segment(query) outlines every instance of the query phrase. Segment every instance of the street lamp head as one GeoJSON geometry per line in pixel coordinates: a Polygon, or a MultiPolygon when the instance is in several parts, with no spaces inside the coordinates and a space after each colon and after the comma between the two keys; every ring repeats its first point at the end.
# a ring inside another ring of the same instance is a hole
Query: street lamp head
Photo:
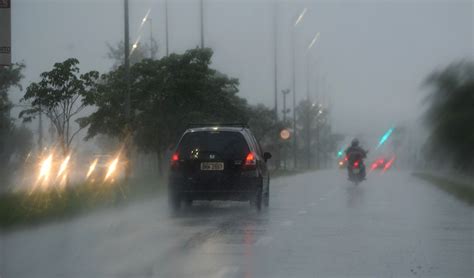
{"type": "Polygon", "coordinates": [[[310,44],[309,44],[307,49],[310,50],[314,45],[318,39],[320,35],[320,33],[318,32],[313,39],[310,44]]]}
{"type": "Polygon", "coordinates": [[[304,16],[307,11],[307,7],[306,9],[305,7],[298,17],[294,24],[294,27],[296,27],[302,20],[304,16]]]}

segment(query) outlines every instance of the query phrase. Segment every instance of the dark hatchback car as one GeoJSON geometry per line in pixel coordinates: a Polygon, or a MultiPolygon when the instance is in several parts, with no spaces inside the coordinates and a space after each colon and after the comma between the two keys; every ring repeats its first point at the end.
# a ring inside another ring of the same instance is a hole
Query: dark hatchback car
{"type": "Polygon", "coordinates": [[[194,200],[226,200],[249,201],[260,211],[262,204],[267,207],[269,203],[269,174],[266,161],[271,158],[271,154],[262,151],[260,145],[250,130],[245,125],[240,126],[219,126],[191,128],[184,132],[171,159],[169,182],[169,199],[171,208],[175,210],[180,208],[182,202],[191,205],[194,200]]]}

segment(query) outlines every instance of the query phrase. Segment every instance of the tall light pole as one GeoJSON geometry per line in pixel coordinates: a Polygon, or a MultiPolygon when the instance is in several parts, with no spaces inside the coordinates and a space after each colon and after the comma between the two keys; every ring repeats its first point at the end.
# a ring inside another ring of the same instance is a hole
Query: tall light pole
{"type": "MultiPolygon", "coordinates": [[[[286,126],[286,116],[289,112],[286,106],[286,98],[290,91],[289,89],[284,89],[286,90],[282,90],[283,98],[283,111],[282,109],[283,115],[283,122],[286,126]]],[[[287,167],[286,154],[286,144],[285,144],[282,149],[282,155],[283,165],[283,169],[285,169],[285,171],[287,167]]]]}
{"type": "Polygon", "coordinates": [[[201,48],[204,48],[204,13],[203,15],[204,9],[204,0],[200,0],[200,26],[201,44],[201,48]]]}
{"type": "Polygon", "coordinates": [[[39,115],[38,132],[38,145],[40,153],[43,151],[43,123],[41,106],[40,107],[39,115]]]}
{"type": "Polygon", "coordinates": [[[307,48],[306,55],[306,78],[307,100],[311,99],[310,98],[310,82],[309,78],[310,66],[310,61],[309,57],[310,51],[317,41],[319,39],[320,33],[318,32],[313,38],[307,48]]]}
{"type": "Polygon", "coordinates": [[[168,25],[168,0],[165,0],[165,52],[167,57],[169,54],[169,42],[168,25]]]}
{"type": "Polygon", "coordinates": [[[150,41],[150,46],[149,44],[150,50],[150,59],[152,59],[154,58],[153,49],[153,36],[152,23],[152,19],[149,15],[149,11],[142,20],[142,25],[146,23],[147,22],[149,23],[150,35],[149,39],[150,41]]]}
{"type": "Polygon", "coordinates": [[[124,56],[125,78],[126,85],[125,104],[125,114],[127,122],[127,128],[129,123],[130,117],[130,63],[129,58],[130,54],[129,35],[129,0],[124,0],[124,56]]]}
{"type": "Polygon", "coordinates": [[[296,120],[296,89],[295,56],[295,34],[296,28],[300,22],[301,22],[304,17],[305,13],[307,12],[307,8],[304,8],[295,21],[291,30],[291,41],[292,63],[292,79],[293,101],[293,148],[294,164],[294,168],[298,167],[297,166],[297,141],[296,120]]]}
{"type": "Polygon", "coordinates": [[[277,44],[278,24],[277,18],[278,8],[278,3],[279,2],[275,1],[274,8],[273,22],[274,28],[273,45],[274,43],[274,104],[275,116],[275,120],[278,120],[278,100],[277,102],[278,96],[278,83],[277,81],[278,77],[277,48],[277,44]]]}
{"type": "MultiPolygon", "coordinates": [[[[130,161],[131,154],[130,147],[130,140],[129,136],[130,126],[130,109],[131,103],[130,88],[130,63],[129,58],[130,54],[129,35],[129,5],[128,0],[124,0],[124,57],[125,79],[126,84],[125,103],[125,116],[126,120],[125,131],[126,135],[125,146],[125,153],[126,159],[130,161]]],[[[130,163],[127,163],[125,174],[125,177],[128,182],[131,172],[130,163]]],[[[133,48],[136,48],[137,43],[135,43],[133,48]]]]}

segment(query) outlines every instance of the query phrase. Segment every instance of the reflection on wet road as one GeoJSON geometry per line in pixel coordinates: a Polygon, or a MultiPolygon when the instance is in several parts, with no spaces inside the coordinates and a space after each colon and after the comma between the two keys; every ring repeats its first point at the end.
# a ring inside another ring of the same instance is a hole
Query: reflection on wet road
{"type": "Polygon", "coordinates": [[[0,271],[1,277],[238,277],[473,277],[473,237],[474,229],[472,208],[405,173],[373,173],[365,183],[355,186],[346,181],[343,172],[324,171],[273,180],[270,207],[258,213],[246,203],[214,203],[200,202],[171,217],[167,211],[165,197],[113,211],[105,211],[73,221],[7,235],[2,238],[3,257],[0,271]]]}

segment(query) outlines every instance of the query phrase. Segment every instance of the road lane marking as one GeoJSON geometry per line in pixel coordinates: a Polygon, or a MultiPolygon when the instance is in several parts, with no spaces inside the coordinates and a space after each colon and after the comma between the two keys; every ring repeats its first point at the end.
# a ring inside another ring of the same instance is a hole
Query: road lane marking
{"type": "Polygon", "coordinates": [[[222,278],[227,277],[234,276],[238,273],[239,269],[237,266],[229,266],[227,267],[223,267],[218,271],[214,277],[217,278],[222,278]]]}

